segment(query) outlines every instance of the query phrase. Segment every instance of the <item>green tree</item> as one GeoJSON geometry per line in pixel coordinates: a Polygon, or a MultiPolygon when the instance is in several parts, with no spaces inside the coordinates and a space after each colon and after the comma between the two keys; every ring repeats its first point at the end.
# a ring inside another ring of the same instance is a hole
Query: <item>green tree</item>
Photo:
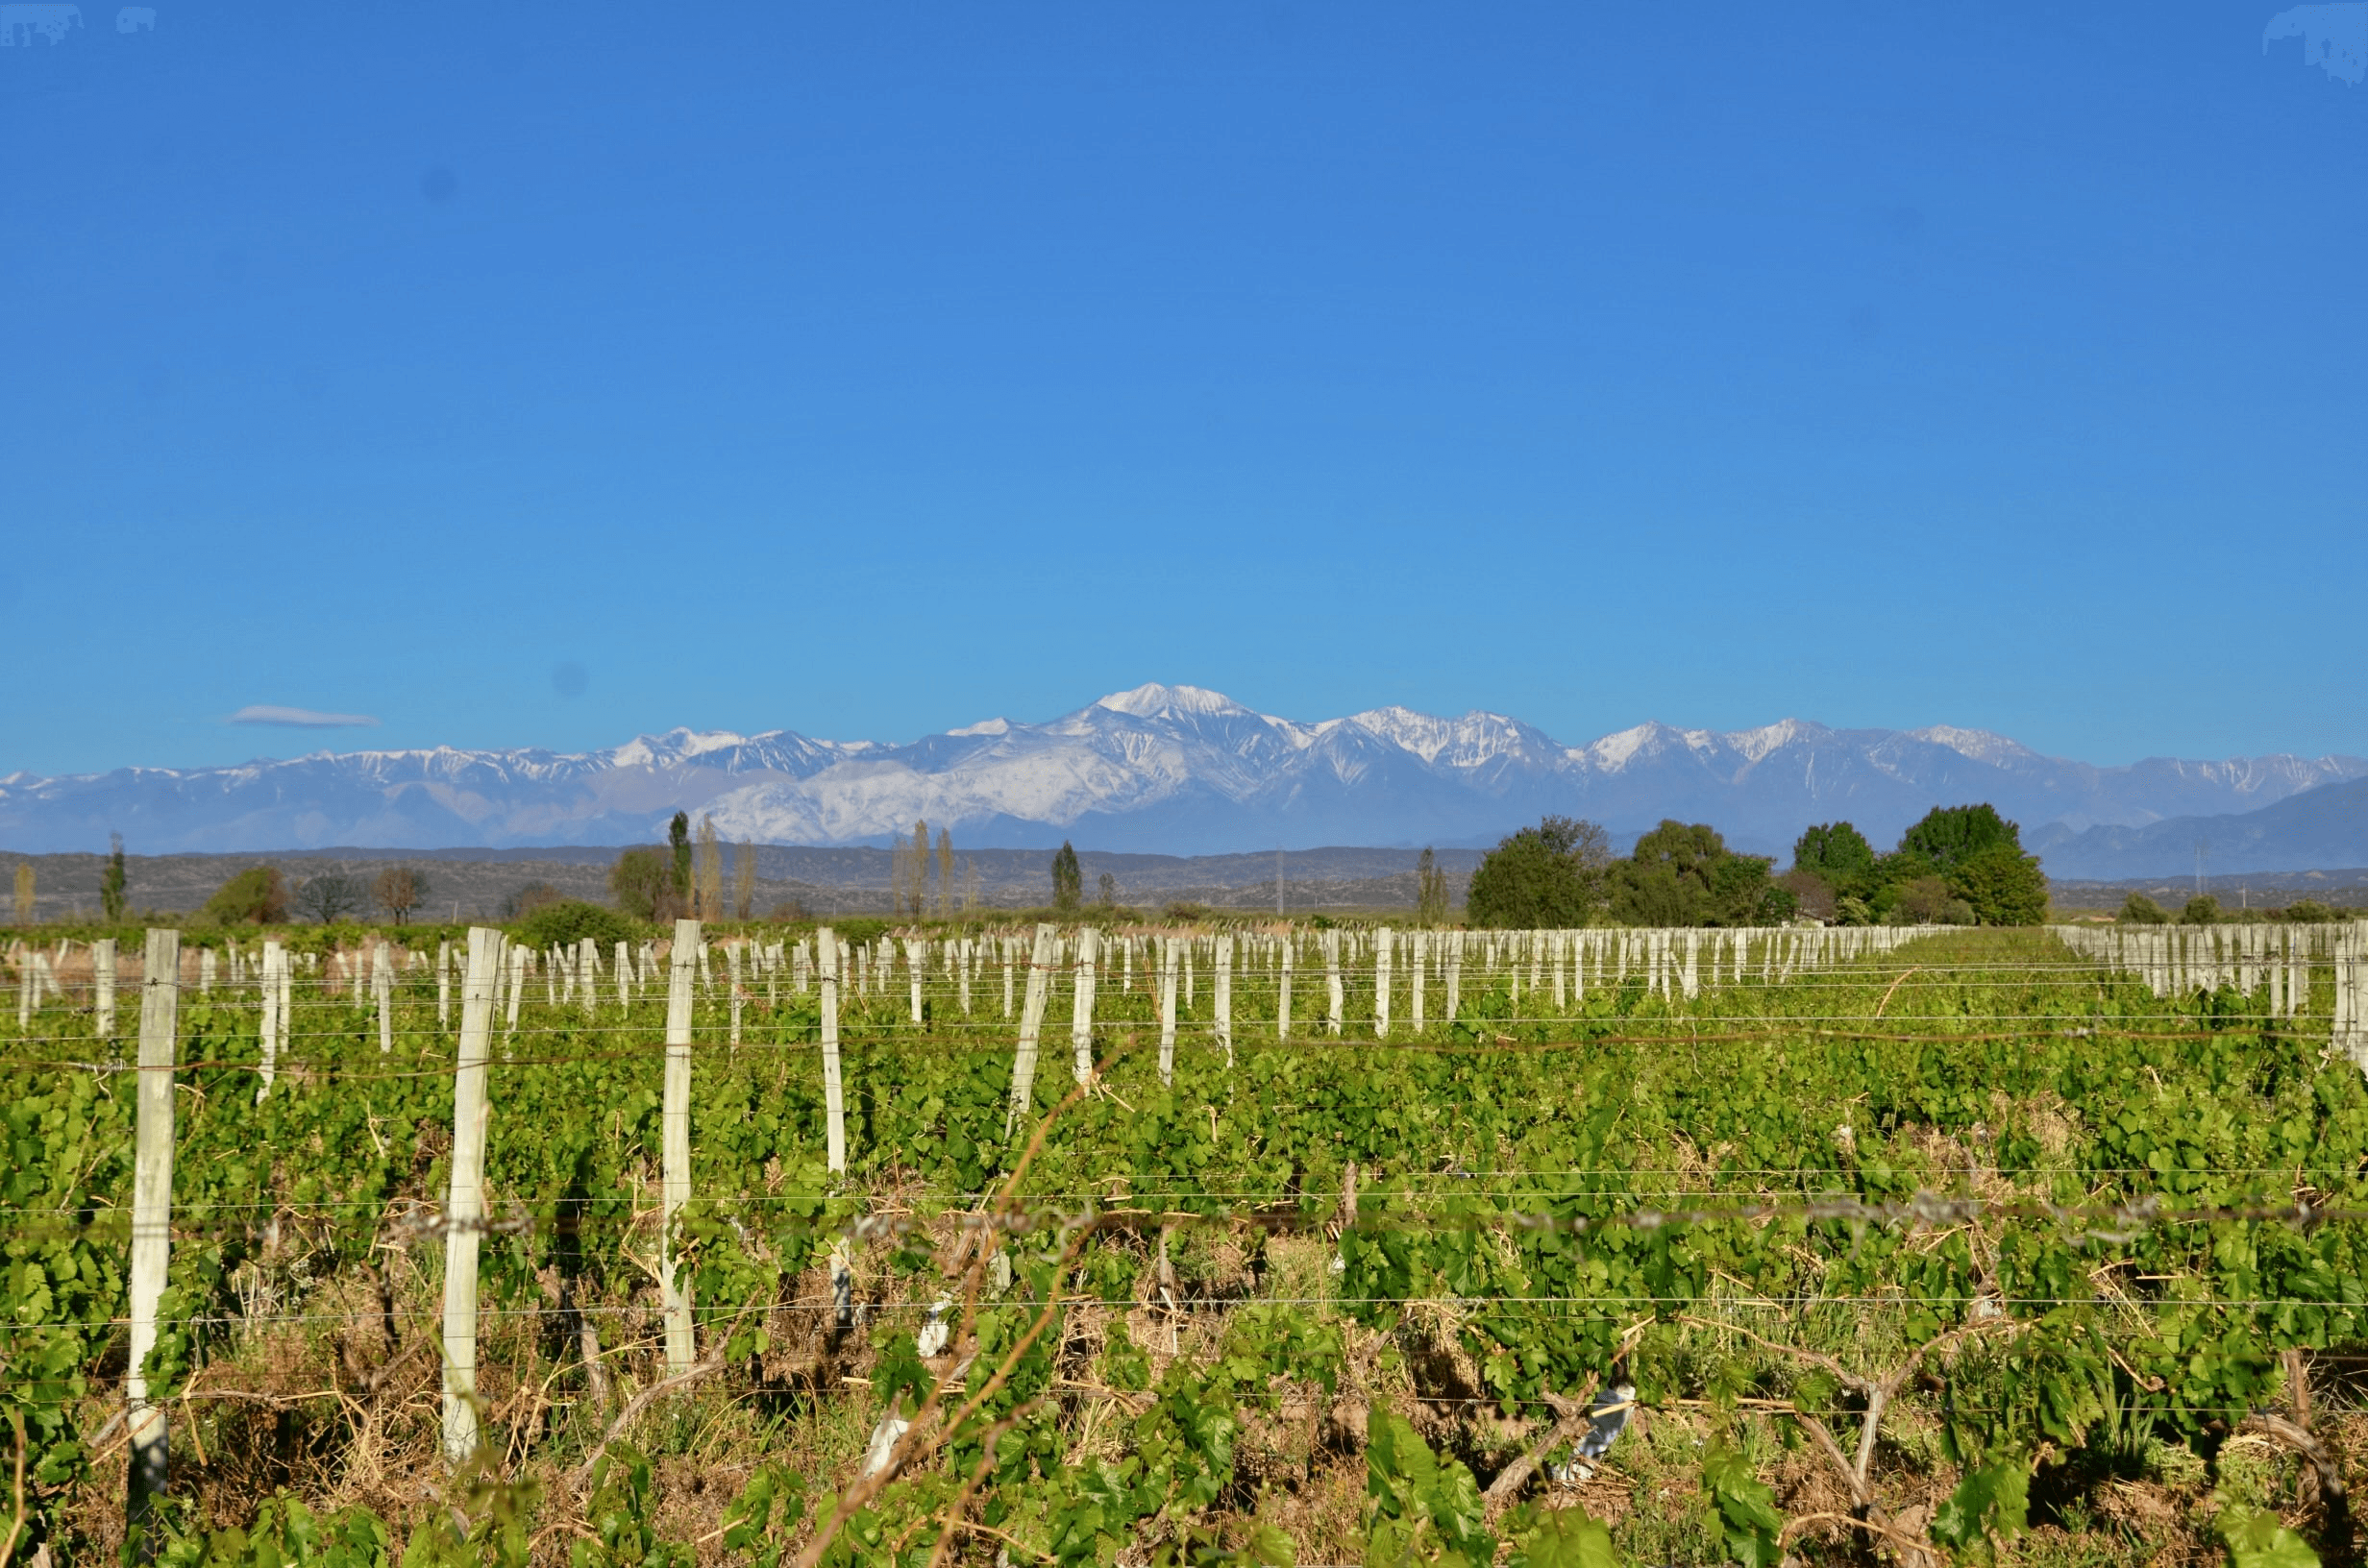
{"type": "Polygon", "coordinates": [[[2209,925],[2219,923],[2222,918],[2221,907],[2216,896],[2207,894],[2194,896],[2185,901],[2178,923],[2188,925],[2209,925]]]}
{"type": "Polygon", "coordinates": [[[1916,854],[1944,875],[1955,866],[2002,844],[2020,851],[2018,825],[2002,818],[1988,803],[1935,808],[1904,833],[1899,845],[1900,852],[1916,854]]]}
{"type": "Polygon", "coordinates": [[[662,922],[670,919],[678,906],[675,866],[667,852],[652,845],[626,848],[614,863],[608,876],[608,889],[617,907],[635,919],[662,922]]]}
{"type": "Polygon", "coordinates": [[[126,901],[127,874],[125,853],[121,834],[111,832],[111,850],[102,876],[101,900],[106,919],[111,922],[120,921],[124,917],[126,901]]]}
{"type": "Polygon", "coordinates": [[[672,874],[677,907],[688,906],[691,897],[693,860],[690,823],[686,811],[678,811],[670,821],[669,841],[672,852],[672,874]]]}
{"type": "Polygon", "coordinates": [[[14,904],[15,921],[20,926],[29,926],[33,921],[36,904],[36,873],[30,862],[20,862],[14,871],[14,904]]]}
{"type": "Polygon", "coordinates": [[[287,917],[289,897],[285,881],[276,867],[255,866],[234,875],[221,886],[201,910],[201,919],[210,923],[225,924],[250,923],[263,925],[282,923],[287,917]]]}
{"type": "Polygon", "coordinates": [[[1504,838],[1475,868],[1467,895],[1467,919],[1475,926],[1508,928],[1575,927],[1587,924],[1603,908],[1609,849],[1605,829],[1589,821],[1549,815],[1534,827],[1524,827],[1504,838]]]}
{"type": "Polygon", "coordinates": [[[2288,921],[2302,923],[2328,923],[2337,919],[2334,909],[2322,901],[2313,899],[2302,899],[2291,904],[2284,910],[2284,917],[2288,921]]]}
{"type": "Polygon", "coordinates": [[[2126,897],[2117,917],[2120,923],[2146,924],[2163,924],[2169,921],[2168,913],[2155,900],[2142,893],[2132,892],[2126,897]]]}
{"type": "Polygon", "coordinates": [[[2024,853],[2010,844],[1998,843],[1962,860],[1944,877],[1955,896],[1968,905],[1978,922],[1985,925],[2036,925],[2045,922],[2048,905],[2047,881],[2036,857],[2024,853]]]}
{"type": "Polygon", "coordinates": [[[1769,858],[1738,854],[1727,848],[1720,834],[1710,825],[1666,820],[1640,838],[1630,857],[1614,867],[1612,907],[1615,918],[1628,924],[1674,926],[1771,924],[1788,917],[1798,905],[1794,894],[1771,882],[1769,858]]]}
{"type": "Polygon", "coordinates": [[[1065,913],[1074,912],[1080,906],[1082,895],[1082,871],[1075,852],[1069,841],[1065,841],[1052,858],[1050,869],[1054,908],[1065,913]]]}
{"type": "Polygon", "coordinates": [[[1864,836],[1848,821],[1810,826],[1797,838],[1793,850],[1793,870],[1813,873],[1838,895],[1859,894],[1870,890],[1875,880],[1876,853],[1864,836]]]}
{"type": "Polygon", "coordinates": [[[1446,874],[1439,866],[1433,848],[1425,847],[1420,853],[1417,865],[1418,920],[1424,925],[1442,925],[1447,920],[1449,908],[1449,886],[1446,874]]]}

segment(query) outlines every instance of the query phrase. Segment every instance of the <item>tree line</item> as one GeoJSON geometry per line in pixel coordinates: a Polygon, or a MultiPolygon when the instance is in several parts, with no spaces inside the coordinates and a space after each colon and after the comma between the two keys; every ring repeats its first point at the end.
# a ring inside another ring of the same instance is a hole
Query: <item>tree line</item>
{"type": "Polygon", "coordinates": [[[1792,869],[1777,876],[1772,857],[1738,853],[1710,824],[1666,820],[1640,837],[1628,856],[1614,857],[1605,828],[1583,820],[1552,815],[1503,839],[1472,873],[1465,916],[1471,926],[1536,928],[1611,923],[1657,926],[1735,926],[1777,924],[1803,915],[1831,923],[2038,924],[2047,917],[2047,885],[2037,858],[2022,850],[2018,827],[1986,804],[1936,808],[1906,831],[1894,850],[1880,854],[1850,821],[1813,825],[1795,841],[1792,869]]]}

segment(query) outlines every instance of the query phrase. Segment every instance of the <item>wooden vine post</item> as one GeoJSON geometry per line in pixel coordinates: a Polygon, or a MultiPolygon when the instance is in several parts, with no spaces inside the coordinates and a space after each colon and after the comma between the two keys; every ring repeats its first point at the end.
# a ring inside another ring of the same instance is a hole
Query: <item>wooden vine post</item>
{"type": "Polygon", "coordinates": [[[287,955],[279,943],[268,941],[263,943],[260,963],[259,1042],[260,1065],[256,1100],[259,1105],[266,1098],[275,1082],[280,1040],[284,1033],[287,1002],[282,982],[287,968],[287,955]]]}
{"type": "Polygon", "coordinates": [[[662,1199],[660,1266],[663,1279],[665,1351],[669,1376],[680,1376],[695,1360],[691,1292],[675,1262],[677,1216],[690,1197],[690,1103],[692,1080],[691,1043],[701,922],[691,919],[677,919],[671,955],[663,1084],[662,1133],[662,1199]]]}
{"type": "Polygon", "coordinates": [[[1276,1018],[1276,1037],[1278,1041],[1288,1038],[1291,1024],[1293,969],[1295,945],[1293,934],[1287,930],[1278,940],[1278,995],[1276,1018]]]}
{"type": "Polygon", "coordinates": [[[1376,930],[1374,951],[1375,993],[1375,1039],[1387,1040],[1390,1032],[1393,981],[1394,934],[1391,928],[1383,927],[1376,930]]]}
{"type": "Polygon", "coordinates": [[[445,1271],[442,1330],[444,1357],[442,1413],[443,1453],[448,1464],[456,1468],[467,1462],[479,1444],[475,1381],[478,1319],[478,1260],[483,1213],[483,1160],[488,1118],[487,1066],[504,961],[503,932],[475,926],[469,932],[462,990],[462,1017],[454,1081],[453,1154],[445,1219],[445,1271]]]}
{"type": "Polygon", "coordinates": [[[117,975],[117,943],[113,938],[106,938],[92,942],[94,1030],[95,1037],[103,1042],[114,1039],[116,1025],[117,975]]]}
{"type": "Polygon", "coordinates": [[[827,926],[819,928],[815,937],[819,998],[821,1006],[820,1040],[823,1058],[826,1125],[826,1162],[829,1172],[843,1172],[847,1169],[843,1083],[839,1042],[840,945],[833,930],[827,926]]]}
{"type": "Polygon", "coordinates": [[[129,1426],[128,1516],[141,1560],[153,1557],[155,1549],[149,1525],[167,1480],[168,1437],[165,1411],[150,1402],[143,1367],[157,1339],[157,1309],[168,1274],[174,1139],[180,933],[170,928],[147,931],[141,997],[136,1122],[136,1161],[130,1265],[129,1426]]]}
{"type": "Polygon", "coordinates": [[[1163,1086],[1171,1086],[1172,1082],[1177,1014],[1178,939],[1165,936],[1161,941],[1162,946],[1160,979],[1160,1037],[1159,1070],[1163,1086]]]}
{"type": "Polygon", "coordinates": [[[1228,1069],[1233,1066],[1234,1054],[1232,1020],[1232,981],[1234,963],[1235,938],[1229,933],[1215,938],[1215,971],[1213,1004],[1216,1031],[1224,1051],[1228,1069]]]}
{"type": "Polygon", "coordinates": [[[1055,949],[1055,926],[1043,922],[1037,926],[1027,978],[1004,1136],[1007,1142],[1028,1116],[1033,1103],[1033,1083],[1041,1028],[1046,1007],[1049,974],[1055,949]]]}
{"type": "Polygon", "coordinates": [[[1344,1008],[1344,992],[1341,965],[1341,932],[1336,928],[1324,931],[1322,935],[1322,950],[1326,966],[1327,998],[1326,1027],[1328,1033],[1338,1037],[1342,1032],[1344,1008]]]}
{"type": "Polygon", "coordinates": [[[1092,1073],[1092,1033],[1096,995],[1097,961],[1098,954],[1098,932],[1091,925],[1079,931],[1075,972],[1072,1026],[1073,1072],[1075,1083],[1083,1084],[1092,1073]]]}

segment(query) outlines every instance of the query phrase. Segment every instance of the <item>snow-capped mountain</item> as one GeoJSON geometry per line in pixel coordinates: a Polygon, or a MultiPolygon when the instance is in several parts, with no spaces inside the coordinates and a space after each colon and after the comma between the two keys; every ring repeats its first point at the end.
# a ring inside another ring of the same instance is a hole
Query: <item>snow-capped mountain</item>
{"type": "Polygon", "coordinates": [[[1987,799],[2031,829],[2137,826],[2167,818],[2252,811],[2316,785],[2368,776],[2368,758],[2279,756],[2213,762],[2158,759],[2114,769],[2046,757],[1994,733],[1941,726],[1913,731],[1837,730],[1797,719],[1732,733],[1647,724],[1569,747],[1515,719],[1478,712],[1443,719],[1394,706],[1310,723],[1262,714],[1204,688],[1147,684],[1036,725],[996,718],[903,745],[813,740],[785,729],[755,735],[678,730],[581,755],[532,749],[366,751],[185,771],[130,768],[93,776],[0,778],[0,845],[30,852],[90,848],[117,830],[141,852],[356,846],[439,847],[652,842],[677,808],[712,815],[725,837],[778,844],[876,843],[925,818],[969,845],[1036,845],[1065,838],[1102,849],[1194,853],[1337,845],[1482,845],[1549,811],[1590,817],[1627,836],[1668,817],[1714,822],[1740,846],[1781,852],[1808,822],[1848,817],[1883,845],[1932,805],[1987,799]]]}

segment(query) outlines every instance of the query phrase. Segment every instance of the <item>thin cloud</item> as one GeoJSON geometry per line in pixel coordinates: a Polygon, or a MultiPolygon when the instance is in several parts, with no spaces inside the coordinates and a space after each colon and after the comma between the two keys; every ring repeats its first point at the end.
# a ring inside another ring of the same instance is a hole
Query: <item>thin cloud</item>
{"type": "Polygon", "coordinates": [[[377,717],[324,712],[294,707],[271,705],[249,705],[232,715],[227,722],[234,724],[305,728],[377,727],[382,723],[377,717]]]}

